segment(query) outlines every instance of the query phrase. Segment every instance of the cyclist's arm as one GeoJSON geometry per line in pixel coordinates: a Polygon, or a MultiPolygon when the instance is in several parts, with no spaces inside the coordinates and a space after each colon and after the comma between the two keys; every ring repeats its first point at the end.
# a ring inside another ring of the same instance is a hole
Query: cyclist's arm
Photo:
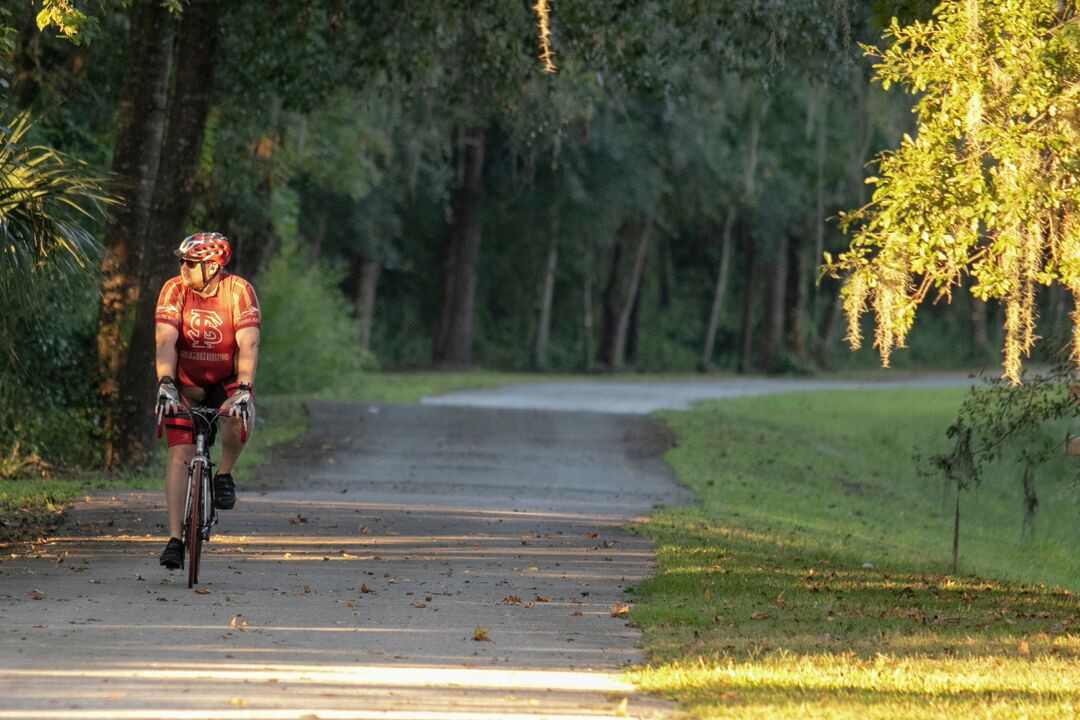
{"type": "Polygon", "coordinates": [[[260,331],[258,327],[247,327],[236,331],[235,340],[236,338],[237,351],[235,363],[237,382],[253,385],[258,361],[258,354],[260,331]]]}
{"type": "Polygon", "coordinates": [[[159,379],[165,376],[177,377],[177,343],[179,336],[179,330],[169,323],[157,322],[155,326],[155,335],[156,349],[155,362],[157,378],[159,379]]]}

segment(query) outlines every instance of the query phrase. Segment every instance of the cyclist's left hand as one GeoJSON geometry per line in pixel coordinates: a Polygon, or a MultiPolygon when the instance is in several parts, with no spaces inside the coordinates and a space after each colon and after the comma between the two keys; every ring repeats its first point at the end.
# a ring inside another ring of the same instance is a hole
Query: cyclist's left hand
{"type": "Polygon", "coordinates": [[[232,417],[240,417],[244,411],[250,413],[254,405],[254,397],[251,391],[247,389],[238,389],[232,394],[220,408],[222,412],[232,417]]]}

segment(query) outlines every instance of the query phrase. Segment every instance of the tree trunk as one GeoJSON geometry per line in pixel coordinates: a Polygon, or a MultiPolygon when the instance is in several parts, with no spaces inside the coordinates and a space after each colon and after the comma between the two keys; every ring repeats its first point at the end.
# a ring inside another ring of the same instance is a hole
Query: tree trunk
{"type": "Polygon", "coordinates": [[[818,127],[816,149],[815,217],[815,224],[813,258],[813,263],[822,262],[824,246],[826,216],[825,209],[825,165],[827,150],[828,109],[828,95],[819,90],[821,110],[818,120],[818,127]]]}
{"type": "Polygon", "coordinates": [[[653,218],[647,216],[644,220],[638,219],[625,221],[619,231],[619,238],[614,249],[611,275],[605,291],[600,346],[598,350],[598,362],[608,370],[613,371],[620,369],[624,362],[628,325],[643,271],[652,229],[653,218]]]}
{"type": "Polygon", "coordinates": [[[452,202],[454,223],[451,233],[446,278],[445,298],[439,330],[433,353],[433,364],[440,368],[465,367],[471,363],[471,350],[477,277],[477,267],[482,230],[481,215],[485,130],[481,128],[471,128],[465,134],[461,155],[463,166],[462,184],[454,191],[452,202]]]}
{"type": "Polygon", "coordinates": [[[547,347],[549,338],[554,289],[558,260],[558,246],[559,242],[557,222],[553,221],[553,224],[542,289],[540,314],[536,338],[534,347],[533,362],[534,367],[539,370],[547,370],[547,347]]]}
{"type": "Polygon", "coordinates": [[[377,294],[377,288],[382,266],[380,262],[367,257],[362,257],[360,265],[359,281],[357,288],[357,307],[360,330],[360,349],[365,352],[369,352],[371,344],[371,333],[374,315],[374,311],[377,294]]]}
{"type": "Polygon", "coordinates": [[[583,370],[588,373],[593,367],[593,330],[594,326],[593,313],[593,249],[592,240],[588,239],[586,243],[586,251],[584,265],[582,296],[583,304],[582,326],[583,338],[583,370]]]}
{"type": "Polygon", "coordinates": [[[310,245],[309,250],[310,258],[313,263],[319,263],[322,258],[322,249],[325,238],[327,227],[327,214],[321,206],[316,212],[316,216],[313,223],[314,227],[313,231],[308,237],[310,245]]]}
{"type": "Polygon", "coordinates": [[[972,296],[972,305],[971,312],[973,333],[972,338],[975,352],[980,357],[984,357],[988,351],[989,345],[988,320],[987,303],[972,296]]]}
{"type": "Polygon", "coordinates": [[[785,310],[785,298],[789,263],[788,258],[789,239],[785,231],[781,236],[773,258],[765,274],[770,280],[770,284],[765,290],[765,342],[762,350],[760,366],[768,372],[776,372],[780,357],[784,340],[785,310]]]}
{"type": "Polygon", "coordinates": [[[819,325],[815,355],[817,365],[821,369],[828,369],[833,330],[837,318],[840,314],[842,309],[842,300],[838,283],[830,280],[830,285],[835,286],[835,294],[830,296],[830,301],[825,311],[822,315],[819,325]]]}
{"type": "Polygon", "coordinates": [[[672,301],[674,278],[673,280],[674,271],[670,240],[665,237],[658,243],[658,262],[656,263],[658,283],[658,308],[665,309],[670,308],[672,301]]]}
{"type": "Polygon", "coordinates": [[[743,303],[741,313],[738,370],[741,374],[751,372],[753,368],[753,342],[754,302],[757,289],[758,260],[755,244],[749,234],[744,229],[745,257],[745,263],[743,295],[743,303]]]}
{"type": "Polygon", "coordinates": [[[154,323],[157,295],[165,281],[177,273],[172,253],[182,237],[194,190],[195,172],[210,104],[218,29],[218,0],[193,0],[185,8],[178,35],[175,85],[169,112],[169,123],[155,187],[139,277],[139,294],[131,343],[122,373],[119,391],[120,419],[118,427],[126,461],[139,462],[145,459],[153,439],[154,419],[150,406],[155,384],[154,356],[155,352],[154,323]]]}
{"type": "Polygon", "coordinates": [[[120,381],[119,373],[130,338],[131,317],[138,297],[137,273],[161,154],[172,64],[175,23],[169,12],[156,3],[137,3],[132,10],[127,65],[131,70],[121,95],[112,170],[121,203],[115,208],[106,229],[97,330],[99,389],[105,414],[103,420],[105,440],[104,465],[112,468],[121,462],[116,445],[116,397],[120,381]]]}
{"type": "Polygon", "coordinates": [[[730,270],[732,239],[734,225],[737,215],[737,206],[733,203],[728,209],[721,236],[721,255],[714,290],[714,294],[707,325],[701,362],[699,369],[704,372],[713,367],[712,360],[714,352],[715,338],[722,309],[730,270]]]}
{"type": "Polygon", "coordinates": [[[802,364],[806,359],[806,334],[807,316],[809,311],[810,287],[813,283],[811,253],[816,251],[816,244],[812,251],[807,236],[797,235],[793,252],[795,263],[794,272],[790,274],[788,293],[788,340],[787,347],[793,358],[802,364]]]}
{"type": "Polygon", "coordinates": [[[631,307],[626,333],[624,357],[624,364],[632,367],[636,365],[638,357],[637,354],[639,345],[640,317],[642,290],[640,281],[639,286],[636,292],[631,307]]]}

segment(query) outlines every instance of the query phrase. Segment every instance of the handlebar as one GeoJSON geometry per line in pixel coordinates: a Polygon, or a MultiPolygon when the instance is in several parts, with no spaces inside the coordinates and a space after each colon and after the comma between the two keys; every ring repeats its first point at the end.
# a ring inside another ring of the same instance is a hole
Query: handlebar
{"type": "MultiPolygon", "coordinates": [[[[188,406],[180,405],[177,414],[185,414],[192,418],[196,415],[206,419],[207,423],[212,423],[225,412],[220,409],[202,406],[188,406]]],[[[241,444],[246,444],[249,431],[248,419],[249,414],[247,401],[238,404],[240,409],[240,417],[241,423],[240,438],[241,444]]],[[[157,423],[156,430],[156,437],[160,438],[163,433],[165,401],[158,401],[156,412],[157,423]]]]}

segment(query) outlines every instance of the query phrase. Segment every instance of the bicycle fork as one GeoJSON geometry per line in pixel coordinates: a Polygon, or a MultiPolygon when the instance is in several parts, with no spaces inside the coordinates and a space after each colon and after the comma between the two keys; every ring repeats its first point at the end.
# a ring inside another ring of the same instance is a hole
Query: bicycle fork
{"type": "Polygon", "coordinates": [[[209,540],[211,527],[218,522],[216,509],[212,495],[212,464],[204,450],[203,438],[199,437],[200,444],[195,455],[189,463],[185,504],[184,517],[190,517],[191,511],[192,491],[197,469],[201,466],[202,470],[202,486],[200,494],[202,509],[200,515],[201,523],[198,531],[203,540],[209,540]]]}

